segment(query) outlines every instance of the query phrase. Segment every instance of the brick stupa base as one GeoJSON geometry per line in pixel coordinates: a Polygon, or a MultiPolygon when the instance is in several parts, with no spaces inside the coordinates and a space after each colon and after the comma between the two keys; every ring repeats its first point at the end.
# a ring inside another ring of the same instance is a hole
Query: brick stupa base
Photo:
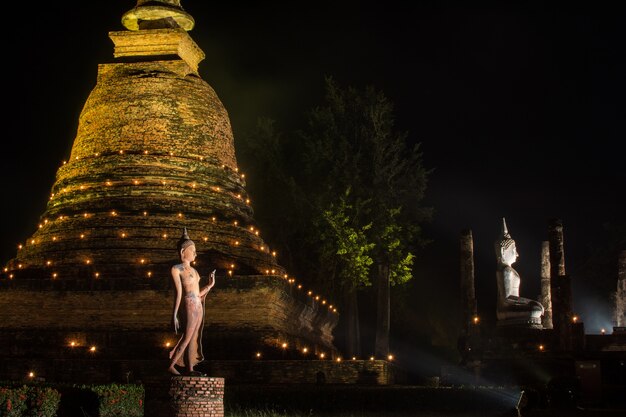
{"type": "Polygon", "coordinates": [[[145,392],[145,415],[152,417],[224,417],[223,399],[224,395],[224,378],[185,376],[160,376],[155,378],[149,378],[144,382],[145,392]]]}

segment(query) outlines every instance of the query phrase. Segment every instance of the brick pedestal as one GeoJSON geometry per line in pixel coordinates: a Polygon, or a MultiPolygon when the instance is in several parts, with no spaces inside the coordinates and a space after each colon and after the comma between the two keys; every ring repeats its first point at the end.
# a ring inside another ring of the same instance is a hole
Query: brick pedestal
{"type": "Polygon", "coordinates": [[[173,416],[178,417],[224,417],[223,399],[224,393],[224,378],[205,377],[177,376],[171,378],[169,391],[173,416]]]}

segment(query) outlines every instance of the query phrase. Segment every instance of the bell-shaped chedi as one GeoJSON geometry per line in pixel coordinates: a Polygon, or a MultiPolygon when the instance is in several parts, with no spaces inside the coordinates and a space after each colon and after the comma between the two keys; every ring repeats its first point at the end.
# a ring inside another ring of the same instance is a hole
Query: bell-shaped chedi
{"type": "Polygon", "coordinates": [[[84,106],[69,159],[59,168],[48,205],[34,234],[25,241],[0,276],[0,340],[0,379],[21,378],[24,368],[38,365],[41,377],[89,382],[123,380],[129,371],[138,378],[149,371],[165,372],[168,346],[177,339],[171,327],[173,298],[170,270],[180,259],[175,246],[184,227],[197,246],[196,266],[203,287],[211,270],[217,269],[217,283],[206,301],[204,344],[206,359],[252,359],[260,351],[265,358],[284,358],[301,347],[330,356],[336,353],[331,332],[338,322],[334,307],[287,276],[255,224],[243,174],[238,170],[229,115],[213,89],[200,78],[197,69],[205,55],[187,33],[195,23],[176,0],[141,1],[121,19],[127,30],[108,33],[114,44],[114,62],[99,65],[97,81],[84,106]]]}
{"type": "Polygon", "coordinates": [[[116,63],[99,65],[97,83],[88,98],[80,116],[78,129],[69,160],[60,168],[38,230],[26,241],[9,267],[16,278],[89,279],[97,275],[100,280],[124,278],[143,280],[149,273],[156,283],[169,274],[168,264],[176,260],[175,244],[184,226],[198,243],[198,265],[239,274],[284,274],[271,249],[263,240],[254,221],[250,201],[245,189],[245,177],[238,169],[228,113],[212,88],[198,76],[197,65],[205,56],[186,31],[193,27],[194,21],[180,6],[180,1],[141,1],[123,16],[123,23],[130,30],[109,33],[115,45],[116,63]]]}

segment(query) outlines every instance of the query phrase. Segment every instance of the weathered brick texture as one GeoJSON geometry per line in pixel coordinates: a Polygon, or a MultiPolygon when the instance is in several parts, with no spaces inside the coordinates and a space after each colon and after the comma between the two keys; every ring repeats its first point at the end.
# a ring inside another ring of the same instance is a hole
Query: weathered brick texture
{"type": "Polygon", "coordinates": [[[223,399],[224,395],[224,378],[203,377],[178,376],[171,378],[170,393],[171,403],[175,417],[222,417],[224,413],[223,399]]]}

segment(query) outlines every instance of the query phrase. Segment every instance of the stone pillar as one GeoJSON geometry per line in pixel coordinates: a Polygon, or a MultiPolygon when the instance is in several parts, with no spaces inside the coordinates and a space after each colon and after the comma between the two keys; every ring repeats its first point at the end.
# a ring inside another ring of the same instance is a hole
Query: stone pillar
{"type": "Polygon", "coordinates": [[[474,319],[477,315],[477,303],[475,295],[474,268],[473,239],[472,231],[468,229],[461,232],[460,243],[460,262],[461,306],[463,329],[466,336],[472,334],[472,330],[475,326],[474,319]]]}
{"type": "Polygon", "coordinates": [[[541,302],[545,310],[542,319],[542,325],[544,329],[553,329],[552,312],[552,306],[550,282],[550,260],[549,241],[542,241],[541,260],[541,302]]]}
{"type": "Polygon", "coordinates": [[[460,239],[460,268],[461,306],[461,332],[457,341],[457,347],[460,354],[462,363],[474,369],[475,378],[476,384],[480,376],[480,361],[482,348],[480,333],[479,318],[477,314],[477,302],[475,292],[473,239],[472,230],[466,229],[461,232],[460,239]]]}
{"type": "Polygon", "coordinates": [[[618,262],[618,277],[617,288],[615,296],[615,325],[618,327],[626,327],[626,250],[620,251],[618,262]]]}
{"type": "Polygon", "coordinates": [[[553,326],[556,339],[557,347],[563,350],[571,350],[571,326],[573,314],[572,309],[572,301],[571,282],[570,277],[565,274],[564,242],[562,221],[559,219],[551,219],[548,226],[549,246],[550,272],[550,285],[552,305],[552,312],[553,326]]]}
{"type": "Polygon", "coordinates": [[[224,392],[224,379],[212,377],[176,376],[171,378],[169,394],[171,399],[171,405],[174,417],[224,417],[224,412],[223,400],[224,392]]]}

